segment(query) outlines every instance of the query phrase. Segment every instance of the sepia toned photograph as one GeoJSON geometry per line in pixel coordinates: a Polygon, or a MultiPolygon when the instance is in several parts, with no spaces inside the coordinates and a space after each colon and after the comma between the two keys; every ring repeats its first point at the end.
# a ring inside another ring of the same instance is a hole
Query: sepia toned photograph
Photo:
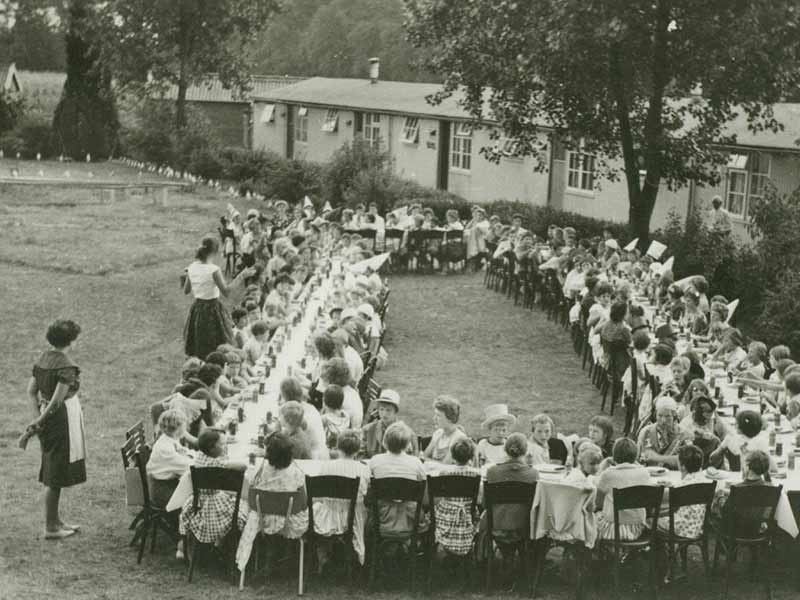
{"type": "Polygon", "coordinates": [[[0,600],[361,599],[536,599],[797,600],[800,589],[800,0],[0,0],[0,296],[6,419],[0,433],[0,600]]]}

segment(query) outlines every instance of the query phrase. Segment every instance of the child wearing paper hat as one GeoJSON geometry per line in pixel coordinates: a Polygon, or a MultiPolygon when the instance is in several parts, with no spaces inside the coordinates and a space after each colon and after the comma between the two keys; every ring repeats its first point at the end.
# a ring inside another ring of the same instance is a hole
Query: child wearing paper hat
{"type": "Polygon", "coordinates": [[[504,447],[511,428],[516,422],[516,417],[510,414],[506,404],[494,404],[486,407],[485,412],[485,418],[482,424],[482,428],[488,431],[489,435],[478,442],[476,453],[481,465],[486,463],[499,464],[508,461],[504,447]]]}

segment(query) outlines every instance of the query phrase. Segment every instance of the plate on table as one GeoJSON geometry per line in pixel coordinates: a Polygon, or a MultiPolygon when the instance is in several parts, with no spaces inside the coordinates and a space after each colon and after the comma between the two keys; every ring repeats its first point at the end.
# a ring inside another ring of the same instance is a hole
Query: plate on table
{"type": "Polygon", "coordinates": [[[541,464],[533,466],[538,472],[548,474],[554,474],[561,473],[566,471],[566,467],[562,465],[552,464],[541,464]]]}
{"type": "Polygon", "coordinates": [[[667,469],[663,467],[653,466],[649,467],[646,467],[651,477],[657,477],[662,475],[666,473],[667,469]]]}
{"type": "Polygon", "coordinates": [[[717,469],[714,467],[708,467],[705,471],[705,476],[711,479],[716,480],[722,480],[726,479],[730,476],[729,472],[717,469]]]}
{"type": "Polygon", "coordinates": [[[794,433],[794,429],[789,425],[784,425],[784,427],[780,429],[778,433],[781,434],[790,434],[794,433]]]}
{"type": "Polygon", "coordinates": [[[761,399],[757,396],[751,396],[753,395],[749,396],[745,396],[743,399],[742,397],[742,402],[750,404],[760,404],[761,399]]]}

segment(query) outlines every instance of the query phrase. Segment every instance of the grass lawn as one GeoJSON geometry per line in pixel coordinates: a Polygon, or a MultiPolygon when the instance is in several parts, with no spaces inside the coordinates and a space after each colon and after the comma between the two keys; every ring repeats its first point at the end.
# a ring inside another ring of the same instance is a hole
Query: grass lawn
{"type": "MultiPolygon", "coordinates": [[[[0,458],[4,467],[0,493],[0,599],[76,598],[221,598],[292,597],[294,580],[279,579],[267,590],[260,580],[241,595],[216,569],[201,565],[190,587],[166,543],[136,566],[134,552],[128,548],[130,513],[126,510],[119,452],[125,429],[146,416],[149,403],[164,396],[176,379],[183,357],[181,331],[189,303],[178,288],[178,277],[202,235],[213,231],[229,197],[203,189],[193,193],[174,193],[170,208],[154,206],[150,198],[137,195],[112,204],[91,192],[74,189],[0,186],[0,303],[4,308],[2,329],[5,346],[6,422],[0,433],[0,458]],[[44,329],[56,317],[74,318],[84,328],[73,355],[82,368],[82,394],[88,438],[89,483],[64,492],[63,516],[84,526],[82,533],[61,543],[42,540],[41,486],[36,482],[40,456],[35,442],[23,453],[15,442],[32,415],[24,392],[32,363],[45,346],[44,329]]],[[[442,277],[393,277],[387,341],[391,363],[377,379],[402,393],[404,417],[420,433],[431,433],[431,401],[440,393],[455,394],[463,403],[462,421],[470,433],[478,434],[483,406],[493,402],[508,402],[526,430],[530,416],[545,409],[552,414],[561,431],[583,430],[588,419],[599,408],[599,397],[579,368],[565,333],[535,312],[525,311],[482,287],[479,275],[442,277]]],[[[706,598],[720,584],[706,585],[696,564],[691,576],[692,588],[680,584],[664,591],[663,597],[706,598]]],[[[137,172],[117,165],[72,165],[73,178],[82,170],[136,179],[137,172]]],[[[346,589],[312,581],[308,595],[332,598],[347,593],[346,589]]],[[[568,585],[549,580],[542,591],[560,598],[570,598],[568,585]]],[[[782,575],[775,598],[797,597],[787,578],[782,575]]],[[[738,598],[750,598],[757,588],[736,584],[738,598]]],[[[454,584],[437,596],[462,597],[454,584]]],[[[12,161],[0,161],[0,173],[7,173],[12,161]]],[[[608,597],[605,583],[595,597],[608,597]]],[[[381,598],[407,597],[386,592],[381,598]]],[[[36,162],[22,165],[36,170],[36,162]]],[[[360,589],[354,597],[369,595],[360,589]]]]}

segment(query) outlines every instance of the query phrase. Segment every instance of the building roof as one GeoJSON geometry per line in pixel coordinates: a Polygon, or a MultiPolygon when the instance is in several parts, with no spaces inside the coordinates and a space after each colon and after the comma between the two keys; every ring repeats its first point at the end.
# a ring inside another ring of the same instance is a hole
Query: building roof
{"type": "MultiPolygon", "coordinates": [[[[385,113],[457,120],[469,120],[470,116],[461,104],[462,95],[457,92],[437,105],[430,105],[425,98],[442,89],[441,84],[391,81],[380,81],[373,83],[367,79],[332,78],[314,77],[287,86],[271,89],[264,93],[252,92],[253,100],[265,102],[278,102],[344,109],[353,109],[385,113]]],[[[779,103],[773,105],[774,117],[785,129],[776,133],[765,131],[753,132],[748,129],[746,116],[742,113],[727,125],[724,132],[737,135],[737,146],[800,152],[800,103],[779,103]]],[[[493,122],[488,106],[488,102],[484,102],[483,115],[486,122],[493,122]]]]}
{"type": "Polygon", "coordinates": [[[17,71],[14,63],[8,63],[4,64],[0,64],[0,91],[6,91],[19,92],[23,89],[18,78],[17,71]]]}
{"type": "Polygon", "coordinates": [[[740,146],[765,149],[800,152],[800,103],[777,103],[772,106],[774,120],[783,125],[784,129],[775,133],[770,130],[753,132],[748,129],[746,115],[742,112],[725,127],[725,134],[735,134],[737,141],[736,146],[740,146]]]}
{"type": "MultiPolygon", "coordinates": [[[[462,94],[455,93],[437,105],[431,105],[425,98],[443,89],[441,84],[391,81],[380,81],[373,83],[367,79],[333,78],[313,77],[292,85],[272,90],[262,94],[253,94],[253,100],[292,103],[314,106],[355,109],[376,112],[461,120],[471,118],[461,104],[462,94]]],[[[485,120],[490,121],[488,107],[484,106],[485,120]]]]}
{"type": "MultiPolygon", "coordinates": [[[[242,103],[249,103],[252,97],[268,93],[272,90],[303,81],[303,77],[275,76],[251,76],[252,86],[250,92],[241,97],[236,91],[225,87],[216,76],[210,75],[205,82],[190,86],[187,90],[187,100],[195,102],[242,103]]],[[[171,99],[177,99],[177,86],[170,86],[164,94],[164,98],[171,99]]]]}

